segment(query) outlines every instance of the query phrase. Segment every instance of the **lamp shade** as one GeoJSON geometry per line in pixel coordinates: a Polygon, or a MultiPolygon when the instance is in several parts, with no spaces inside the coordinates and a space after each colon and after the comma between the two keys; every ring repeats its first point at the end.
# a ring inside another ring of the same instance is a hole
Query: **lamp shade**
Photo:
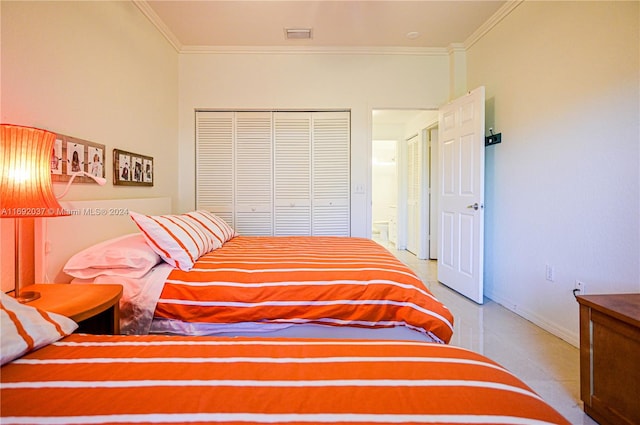
{"type": "Polygon", "coordinates": [[[39,217],[48,217],[64,215],[69,215],[58,203],[52,189],[50,161],[55,140],[55,134],[44,130],[14,125],[0,124],[1,139],[0,154],[0,218],[39,217]]]}

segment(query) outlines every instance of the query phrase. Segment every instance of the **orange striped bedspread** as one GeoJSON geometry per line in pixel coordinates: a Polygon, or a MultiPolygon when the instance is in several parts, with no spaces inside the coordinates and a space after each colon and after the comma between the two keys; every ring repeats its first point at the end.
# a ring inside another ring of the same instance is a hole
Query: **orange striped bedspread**
{"type": "Polygon", "coordinates": [[[195,423],[242,424],[322,424],[331,423],[354,424],[420,423],[441,424],[569,424],[566,420],[520,380],[502,367],[482,355],[448,345],[412,341],[237,338],[170,336],[99,336],[75,334],[3,366],[1,370],[1,424],[39,423],[56,424],[195,423]]]}
{"type": "Polygon", "coordinates": [[[449,310],[429,291],[416,274],[383,247],[369,239],[338,237],[260,237],[238,236],[227,242],[220,248],[202,256],[190,272],[175,269],[169,275],[156,306],[154,320],[161,322],[170,320],[191,323],[222,324],[251,324],[255,326],[309,324],[376,328],[402,326],[423,333],[435,341],[447,343],[453,333],[453,317],[449,310]]]}

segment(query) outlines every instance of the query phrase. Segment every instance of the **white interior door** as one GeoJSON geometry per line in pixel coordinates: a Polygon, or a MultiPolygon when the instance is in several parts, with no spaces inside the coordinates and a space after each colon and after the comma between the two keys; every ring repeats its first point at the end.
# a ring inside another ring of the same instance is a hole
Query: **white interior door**
{"type": "Polygon", "coordinates": [[[438,280],[463,295],[478,303],[483,304],[484,177],[484,118],[485,92],[484,87],[480,87],[442,107],[439,114],[439,163],[440,167],[439,196],[439,229],[438,280]]]}
{"type": "Polygon", "coordinates": [[[438,159],[439,161],[438,148],[438,128],[436,127],[429,130],[429,190],[428,189],[429,197],[429,259],[433,260],[437,259],[438,247],[438,239],[437,235],[438,223],[438,207],[439,191],[438,193],[439,172],[438,159]]]}
{"type": "Polygon", "coordinates": [[[420,159],[419,139],[417,134],[407,140],[407,235],[407,250],[417,255],[419,242],[420,230],[419,222],[420,212],[420,198],[419,194],[420,188],[420,159]]]}

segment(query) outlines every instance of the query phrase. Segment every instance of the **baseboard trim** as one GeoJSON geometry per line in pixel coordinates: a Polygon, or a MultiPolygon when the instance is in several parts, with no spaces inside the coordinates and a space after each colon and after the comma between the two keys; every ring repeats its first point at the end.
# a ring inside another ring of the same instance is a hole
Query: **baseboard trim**
{"type": "Polygon", "coordinates": [[[492,292],[485,292],[485,296],[498,304],[529,321],[541,328],[574,346],[579,348],[579,334],[562,327],[557,326],[556,324],[548,321],[534,312],[522,307],[516,302],[507,298],[498,295],[492,292]]]}

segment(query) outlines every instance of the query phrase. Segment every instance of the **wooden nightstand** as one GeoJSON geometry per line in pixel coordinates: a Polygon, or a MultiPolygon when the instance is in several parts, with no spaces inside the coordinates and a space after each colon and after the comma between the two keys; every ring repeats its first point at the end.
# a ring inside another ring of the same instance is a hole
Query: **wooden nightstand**
{"type": "Polygon", "coordinates": [[[602,425],[640,424],[640,294],[613,294],[609,295],[586,295],[577,297],[580,307],[580,340],[581,394],[585,412],[602,425]]]}
{"type": "Polygon", "coordinates": [[[45,310],[60,314],[70,318],[80,325],[76,332],[96,334],[119,334],[119,301],[122,295],[122,285],[92,284],[36,284],[23,287],[23,291],[39,291],[42,297],[26,304],[45,310]]]}

